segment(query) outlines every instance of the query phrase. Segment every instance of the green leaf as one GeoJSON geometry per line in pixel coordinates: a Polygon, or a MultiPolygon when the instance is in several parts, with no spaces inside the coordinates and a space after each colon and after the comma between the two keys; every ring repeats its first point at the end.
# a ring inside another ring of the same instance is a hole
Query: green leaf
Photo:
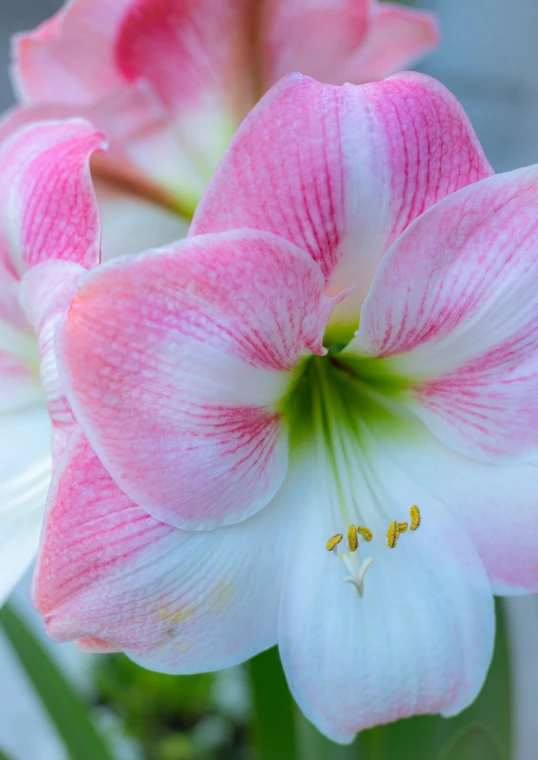
{"type": "MultiPolygon", "coordinates": [[[[493,741],[500,760],[508,760],[511,746],[511,699],[509,661],[504,617],[501,602],[497,600],[496,608],[497,622],[497,632],[494,656],[484,687],[475,702],[458,716],[448,719],[437,716],[424,716],[412,718],[365,731],[359,737],[359,751],[356,756],[365,760],[435,760],[450,748],[450,742],[467,742],[476,748],[493,741]]],[[[473,755],[464,756],[460,753],[449,760],[475,760],[473,755]]],[[[497,756],[491,752],[486,760],[497,760],[497,756]]],[[[476,760],[482,760],[482,755],[476,754],[476,760]]]]}
{"type": "Polygon", "coordinates": [[[11,760],[11,759],[5,752],[0,749],[0,760],[11,760]]]}
{"type": "Polygon", "coordinates": [[[64,743],[67,750],[73,760],[114,760],[103,739],[92,724],[87,708],[31,631],[10,605],[5,605],[0,611],[0,624],[20,662],[31,681],[35,690],[64,743]]]}
{"type": "Polygon", "coordinates": [[[278,653],[278,649],[274,647],[254,657],[249,664],[255,712],[253,730],[255,744],[262,760],[297,760],[295,749],[296,745],[295,712],[293,699],[289,691],[278,653]]]}

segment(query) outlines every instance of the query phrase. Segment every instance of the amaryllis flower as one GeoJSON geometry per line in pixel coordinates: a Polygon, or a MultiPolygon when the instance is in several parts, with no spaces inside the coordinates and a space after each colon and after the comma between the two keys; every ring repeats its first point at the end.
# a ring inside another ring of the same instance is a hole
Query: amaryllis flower
{"type": "Polygon", "coordinates": [[[80,429],[73,435],[53,481],[33,596],[53,639],[79,639],[92,650],[121,649],[142,665],[173,674],[224,668],[277,643],[291,689],[304,713],[330,738],[346,743],[362,728],[415,713],[455,714],[476,698],[490,661],[494,634],[493,594],[538,590],[537,527],[538,470],[536,466],[537,380],[538,169],[494,176],[459,105],[438,83],[410,74],[375,85],[335,87],[295,76],[277,85],[241,127],[198,209],[191,238],[174,246],[116,260],[81,276],[67,316],[58,323],[57,346],[60,376],[80,429]]]}
{"type": "Polygon", "coordinates": [[[60,314],[68,305],[73,285],[83,268],[98,264],[100,252],[100,226],[89,168],[90,155],[104,147],[104,137],[85,122],[75,120],[64,123],[42,123],[19,132],[4,144],[0,153],[0,526],[0,604],[4,600],[37,551],[52,464],[52,442],[58,457],[74,423],[60,388],[53,353],[54,328],[60,314]],[[63,259],[62,276],[46,291],[40,291],[40,323],[35,325],[42,337],[39,341],[20,303],[22,278],[25,272],[41,262],[54,267],[53,259],[63,259]],[[53,418],[54,430],[46,408],[47,404],[53,418]]]}
{"type": "Polygon", "coordinates": [[[436,46],[438,39],[437,25],[430,14],[369,0],[105,0],[71,0],[56,15],[35,30],[16,38],[14,48],[14,84],[23,108],[15,111],[4,125],[4,132],[29,119],[73,115],[89,117],[111,140],[111,151],[93,164],[102,208],[105,247],[130,253],[177,239],[186,233],[186,218],[190,218],[205,186],[236,128],[264,91],[280,77],[296,69],[329,83],[362,82],[386,77],[436,46]]]}

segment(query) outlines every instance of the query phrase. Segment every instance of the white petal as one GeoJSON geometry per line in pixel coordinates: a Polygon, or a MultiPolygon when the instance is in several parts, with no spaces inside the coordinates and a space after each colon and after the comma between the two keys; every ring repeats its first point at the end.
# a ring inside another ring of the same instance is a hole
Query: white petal
{"type": "Polygon", "coordinates": [[[341,582],[347,573],[341,559],[324,548],[328,538],[327,499],[335,486],[318,462],[310,493],[304,493],[311,511],[285,576],[279,626],[279,647],[290,687],[303,712],[327,737],[342,743],[352,741],[355,733],[365,728],[414,714],[441,712],[447,716],[459,712],[475,698],[482,685],[492,653],[494,630],[493,596],[485,571],[471,541],[442,505],[396,467],[364,430],[360,440],[369,442],[357,450],[354,481],[343,486],[355,494],[360,514],[370,514],[382,508],[395,519],[406,520],[408,507],[417,501],[422,507],[423,523],[416,532],[400,535],[396,548],[388,549],[385,535],[377,533],[372,543],[359,546],[363,555],[375,558],[366,575],[362,600],[351,584],[341,582]]]}
{"type": "Polygon", "coordinates": [[[51,475],[50,439],[51,435],[49,418],[43,405],[37,405],[19,410],[0,414],[0,603],[3,602],[35,555],[38,547],[46,497],[51,475]]]}

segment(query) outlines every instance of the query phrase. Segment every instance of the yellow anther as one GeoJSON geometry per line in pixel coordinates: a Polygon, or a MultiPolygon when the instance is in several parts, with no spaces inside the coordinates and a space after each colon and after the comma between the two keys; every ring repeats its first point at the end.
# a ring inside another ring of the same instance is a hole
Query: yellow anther
{"type": "Polygon", "coordinates": [[[364,526],[358,526],[357,528],[357,532],[368,542],[372,541],[373,536],[372,531],[368,528],[364,526]]]}
{"type": "Polygon", "coordinates": [[[357,526],[351,525],[348,529],[347,535],[348,539],[349,547],[351,552],[355,552],[358,547],[358,537],[357,526]]]}
{"type": "Polygon", "coordinates": [[[329,539],[326,544],[326,548],[328,551],[332,551],[342,540],[343,536],[342,534],[336,534],[329,539]]]}
{"type": "Polygon", "coordinates": [[[405,533],[408,529],[408,522],[398,522],[398,533],[400,534],[405,533]]]}
{"type": "Polygon", "coordinates": [[[399,529],[399,525],[398,521],[394,521],[390,523],[387,533],[387,537],[388,543],[389,548],[395,548],[397,543],[398,537],[400,533],[399,529]]]}
{"type": "Polygon", "coordinates": [[[420,511],[417,505],[412,505],[410,509],[410,514],[411,522],[410,531],[414,531],[420,526],[421,522],[421,516],[420,511]]]}

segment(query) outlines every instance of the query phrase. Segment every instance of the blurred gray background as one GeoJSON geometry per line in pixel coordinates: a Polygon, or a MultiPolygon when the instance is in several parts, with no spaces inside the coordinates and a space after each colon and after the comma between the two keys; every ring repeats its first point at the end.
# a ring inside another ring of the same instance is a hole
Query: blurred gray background
{"type": "MultiPolygon", "coordinates": [[[[437,12],[441,24],[443,41],[440,49],[423,62],[420,68],[440,80],[451,89],[464,105],[490,160],[499,172],[538,161],[538,0],[413,0],[412,5],[437,12]]],[[[12,658],[6,645],[0,637],[0,745],[22,760],[63,760],[65,755],[24,676],[12,658]]],[[[538,756],[538,727],[535,714],[538,701],[538,603],[536,598],[522,598],[508,601],[516,697],[515,714],[516,745],[514,757],[518,760],[536,760],[538,756]]],[[[0,0],[0,110],[7,108],[13,103],[8,71],[9,39],[14,32],[31,28],[50,15],[62,4],[59,0],[0,0]]],[[[82,690],[86,683],[84,672],[87,661],[67,645],[53,649],[82,690]]],[[[15,596],[15,602],[31,615],[28,577],[23,580],[15,596]]],[[[37,628],[40,622],[33,616],[37,628]]]]}

